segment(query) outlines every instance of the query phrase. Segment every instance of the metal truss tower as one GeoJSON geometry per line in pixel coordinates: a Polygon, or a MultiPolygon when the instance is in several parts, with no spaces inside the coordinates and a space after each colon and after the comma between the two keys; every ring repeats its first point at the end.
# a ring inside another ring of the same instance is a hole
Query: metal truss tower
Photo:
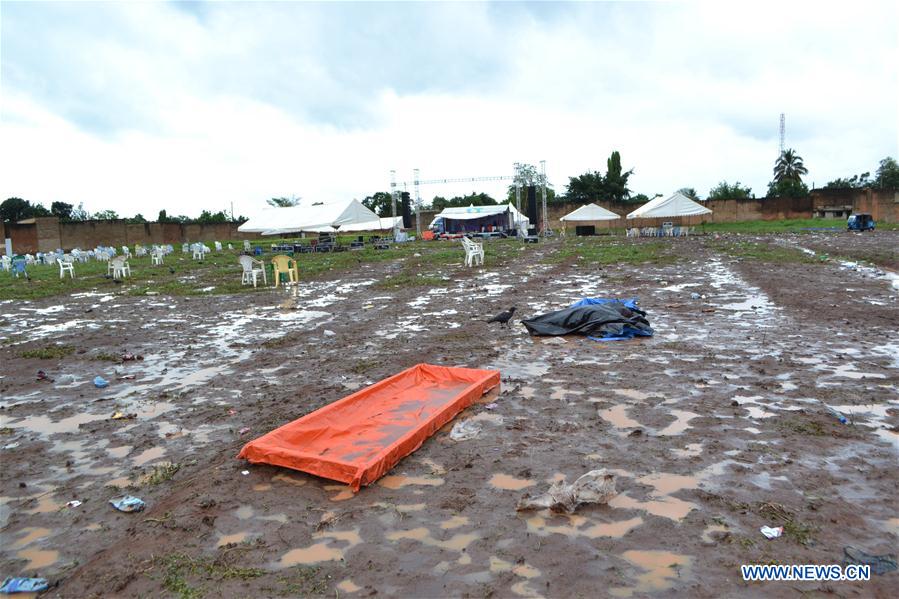
{"type": "Polygon", "coordinates": [[[391,169],[390,174],[391,180],[390,184],[391,202],[393,223],[394,241],[396,241],[399,236],[400,228],[397,223],[396,217],[397,215],[397,194],[396,171],[391,169]]]}
{"type": "Polygon", "coordinates": [[[415,205],[416,227],[418,239],[420,238],[422,233],[421,218],[421,207],[420,184],[419,169],[413,169],[413,178],[415,198],[415,205]]]}
{"type": "Polygon", "coordinates": [[[785,148],[785,114],[781,112],[779,123],[779,148],[780,154],[778,155],[783,155],[785,148]]]}
{"type": "Polygon", "coordinates": [[[542,211],[543,223],[542,232],[543,236],[548,236],[553,234],[549,224],[549,220],[547,210],[546,176],[545,167],[545,160],[540,160],[541,171],[540,178],[542,198],[542,211]]]}

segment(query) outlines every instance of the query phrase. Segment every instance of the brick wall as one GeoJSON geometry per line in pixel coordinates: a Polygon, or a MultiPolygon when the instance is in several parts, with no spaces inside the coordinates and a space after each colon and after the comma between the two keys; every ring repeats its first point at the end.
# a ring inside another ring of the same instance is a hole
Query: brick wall
{"type": "Polygon", "coordinates": [[[129,245],[176,244],[199,241],[204,242],[259,238],[258,234],[246,234],[236,231],[239,225],[234,223],[199,225],[183,225],[179,223],[157,223],[129,224],[124,220],[113,220],[61,222],[55,217],[43,217],[20,223],[6,225],[7,233],[13,241],[14,252],[23,253],[47,252],[61,248],[67,251],[74,248],[91,249],[99,245],[116,246],[129,245]]]}

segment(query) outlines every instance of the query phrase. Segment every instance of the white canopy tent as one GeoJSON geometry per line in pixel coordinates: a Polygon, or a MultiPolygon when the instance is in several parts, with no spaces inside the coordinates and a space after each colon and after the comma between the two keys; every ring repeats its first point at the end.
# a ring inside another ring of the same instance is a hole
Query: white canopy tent
{"type": "Polygon", "coordinates": [[[617,220],[621,216],[602,207],[594,203],[590,203],[582,206],[560,218],[560,221],[567,222],[585,222],[598,221],[617,220]]]}
{"type": "Polygon", "coordinates": [[[346,233],[353,232],[370,231],[381,230],[379,231],[393,230],[396,223],[403,230],[402,216],[393,217],[386,217],[368,221],[351,224],[345,224],[340,226],[339,230],[329,226],[305,230],[309,232],[342,232],[346,233]]]}
{"type": "Polygon", "coordinates": [[[429,227],[434,227],[438,219],[451,220],[473,220],[508,213],[510,221],[505,224],[511,228],[517,228],[522,224],[526,229],[529,224],[529,219],[523,214],[518,211],[512,203],[507,204],[461,207],[450,207],[446,208],[434,217],[429,227]]]}
{"type": "Polygon", "coordinates": [[[713,213],[711,210],[701,205],[679,192],[677,192],[669,197],[664,199],[660,197],[650,201],[643,205],[626,216],[627,219],[644,218],[665,218],[695,216],[713,213]]]}
{"type": "Polygon", "coordinates": [[[379,216],[354,199],[348,201],[329,203],[302,203],[294,207],[274,208],[268,209],[241,225],[237,230],[248,233],[260,233],[264,235],[275,235],[307,231],[330,230],[345,231],[346,227],[366,223],[380,222],[379,216]]]}

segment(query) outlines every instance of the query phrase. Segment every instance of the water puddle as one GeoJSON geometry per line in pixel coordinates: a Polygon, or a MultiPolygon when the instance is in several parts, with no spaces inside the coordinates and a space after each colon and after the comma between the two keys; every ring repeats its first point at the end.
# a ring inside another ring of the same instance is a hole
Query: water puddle
{"type": "Polygon", "coordinates": [[[389,475],[381,478],[378,482],[379,485],[389,489],[399,489],[410,485],[433,486],[438,486],[443,485],[445,481],[441,478],[423,476],[389,475]]]}
{"type": "Polygon", "coordinates": [[[238,544],[244,542],[247,538],[250,532],[239,532],[234,534],[228,535],[220,535],[216,547],[222,547],[231,544],[238,544]]]}
{"type": "Polygon", "coordinates": [[[349,578],[342,581],[336,585],[337,589],[345,593],[356,593],[363,588],[356,584],[349,578]]]}
{"type": "Polygon", "coordinates": [[[683,433],[689,426],[689,422],[693,419],[699,417],[699,415],[694,413],[675,409],[671,409],[670,413],[675,416],[676,420],[655,434],[663,436],[677,435],[683,433]]]}
{"type": "Polygon", "coordinates": [[[25,533],[22,537],[16,540],[10,547],[12,549],[17,549],[25,547],[38,540],[44,539],[52,534],[51,530],[46,528],[32,527],[27,527],[20,530],[21,533],[25,533]]]}
{"type": "Polygon", "coordinates": [[[633,389],[613,389],[612,391],[617,394],[639,402],[647,399],[653,395],[633,389]]]}
{"type": "Polygon", "coordinates": [[[628,406],[624,404],[619,404],[610,408],[598,411],[599,416],[617,428],[621,429],[642,428],[641,424],[627,416],[628,406]]]}
{"type": "Polygon", "coordinates": [[[526,519],[527,531],[542,536],[547,536],[551,534],[560,534],[571,538],[582,537],[593,539],[604,537],[615,538],[621,538],[634,529],[643,524],[644,520],[639,516],[625,520],[609,522],[601,522],[576,514],[554,514],[548,510],[544,510],[538,515],[526,519]],[[567,520],[567,524],[556,524],[550,523],[549,518],[556,522],[560,520],[567,520]]]}
{"type": "Polygon", "coordinates": [[[504,490],[517,491],[536,485],[536,481],[527,479],[519,479],[507,474],[498,473],[493,476],[488,483],[496,489],[504,490]]]}
{"type": "Polygon", "coordinates": [[[450,530],[464,526],[469,524],[469,518],[462,516],[455,516],[440,523],[440,528],[446,530],[450,530]]]}
{"type": "Polygon", "coordinates": [[[701,535],[701,539],[703,543],[710,544],[715,544],[716,542],[712,535],[715,533],[720,532],[725,533],[729,531],[728,527],[724,525],[713,524],[707,526],[701,535]]]}
{"type": "Polygon", "coordinates": [[[158,446],[143,451],[132,459],[135,466],[142,466],[148,463],[161,458],[166,452],[165,447],[158,446]]]}
{"type": "Polygon", "coordinates": [[[43,549],[25,549],[20,551],[16,554],[18,558],[28,560],[28,563],[24,569],[27,571],[36,571],[50,566],[57,562],[59,558],[59,552],[55,550],[44,550],[43,549]]]}
{"type": "Polygon", "coordinates": [[[470,543],[479,538],[478,533],[458,533],[446,540],[439,540],[433,537],[430,531],[427,528],[421,527],[412,530],[391,532],[386,534],[386,538],[391,541],[407,540],[414,540],[426,545],[457,552],[464,552],[470,543]]]}
{"type": "Polygon", "coordinates": [[[340,561],[344,559],[346,552],[362,542],[357,529],[347,531],[326,531],[314,533],[312,539],[329,539],[304,548],[293,549],[284,554],[276,564],[277,568],[285,568],[300,565],[307,565],[329,561],[340,561]]]}
{"type": "Polygon", "coordinates": [[[622,558],[644,572],[635,577],[635,585],[631,587],[618,587],[608,589],[610,594],[615,597],[628,597],[662,591],[672,588],[678,579],[686,579],[690,577],[692,565],[692,557],[665,551],[646,551],[630,550],[620,554],[622,558]]]}

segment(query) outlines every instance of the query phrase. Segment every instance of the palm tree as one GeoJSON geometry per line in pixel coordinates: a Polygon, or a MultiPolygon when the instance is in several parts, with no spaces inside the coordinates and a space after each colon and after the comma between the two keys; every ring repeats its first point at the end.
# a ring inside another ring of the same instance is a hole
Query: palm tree
{"type": "Polygon", "coordinates": [[[791,149],[786,149],[778,159],[773,170],[774,176],[774,182],[779,183],[782,181],[797,182],[801,182],[801,176],[805,175],[809,172],[804,166],[802,158],[791,149]]]}

